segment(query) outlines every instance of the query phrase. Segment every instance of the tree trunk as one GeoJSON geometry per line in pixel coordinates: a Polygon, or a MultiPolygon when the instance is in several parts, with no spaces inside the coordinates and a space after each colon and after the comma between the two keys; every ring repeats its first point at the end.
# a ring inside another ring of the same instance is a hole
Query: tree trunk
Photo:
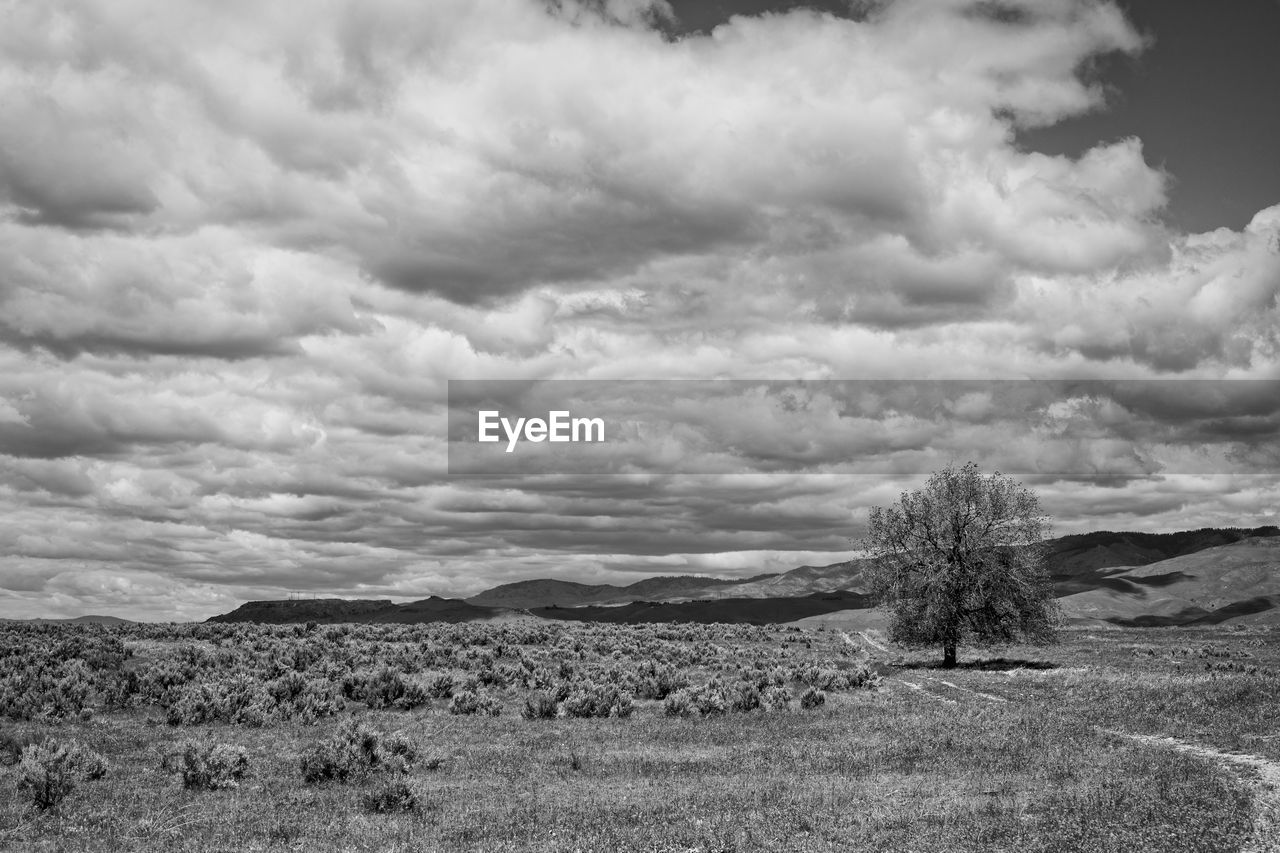
{"type": "Polygon", "coordinates": [[[956,666],[956,644],[953,642],[949,642],[944,645],[944,657],[943,664],[944,668],[952,668],[956,666]]]}

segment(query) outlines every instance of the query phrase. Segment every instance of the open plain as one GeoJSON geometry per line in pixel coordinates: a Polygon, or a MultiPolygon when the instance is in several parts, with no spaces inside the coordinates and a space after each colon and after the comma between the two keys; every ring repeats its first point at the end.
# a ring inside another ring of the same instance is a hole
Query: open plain
{"type": "Polygon", "coordinates": [[[1214,851],[1273,849],[1280,745],[1280,631],[1265,625],[1065,630],[1058,646],[962,650],[959,667],[942,671],[931,654],[901,652],[876,633],[790,626],[549,623],[530,619],[499,624],[5,626],[0,633],[5,663],[0,692],[9,765],[0,772],[0,847],[17,850],[631,850],[672,851],[825,850],[1214,851]],[[33,804],[30,760],[15,763],[19,751],[48,738],[79,744],[107,760],[100,778],[70,775],[72,789],[49,808],[33,804]]]}

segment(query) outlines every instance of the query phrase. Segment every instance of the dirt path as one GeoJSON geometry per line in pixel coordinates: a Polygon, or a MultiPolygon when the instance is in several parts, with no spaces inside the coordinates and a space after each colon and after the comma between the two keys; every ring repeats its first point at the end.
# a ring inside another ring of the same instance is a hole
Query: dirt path
{"type": "Polygon", "coordinates": [[[980,697],[990,701],[1005,703],[1010,701],[1003,697],[959,685],[936,676],[936,681],[953,689],[980,697]]]}
{"type": "MultiPolygon", "coordinates": [[[[858,636],[868,645],[877,651],[888,652],[889,650],[886,646],[869,636],[867,632],[863,631],[859,631],[858,636]]],[[[846,632],[841,631],[842,635],[845,641],[851,645],[857,646],[857,642],[846,632]]]]}
{"type": "MultiPolygon", "coordinates": [[[[1170,749],[1214,762],[1235,772],[1250,791],[1252,804],[1252,827],[1250,839],[1241,849],[1241,853],[1280,853],[1280,763],[1257,755],[1227,752],[1174,738],[1130,733],[1126,731],[1097,727],[1098,732],[1149,746],[1170,749]]],[[[955,690],[992,702],[1007,703],[1007,698],[965,687],[939,677],[921,674],[921,681],[939,683],[955,690]]],[[[900,676],[898,680],[907,687],[939,701],[956,704],[954,700],[927,689],[923,684],[909,681],[900,676]]]]}
{"type": "Polygon", "coordinates": [[[1277,853],[1280,849],[1280,763],[1256,755],[1226,752],[1169,737],[1135,734],[1117,730],[1101,728],[1097,730],[1114,736],[1148,745],[1161,747],[1196,756],[1238,770],[1245,770],[1242,779],[1252,794],[1253,824],[1251,838],[1241,849],[1241,853],[1277,853]]]}
{"type": "Polygon", "coordinates": [[[902,684],[933,699],[953,705],[958,704],[957,701],[928,690],[920,684],[908,681],[904,679],[900,679],[902,684]]]}

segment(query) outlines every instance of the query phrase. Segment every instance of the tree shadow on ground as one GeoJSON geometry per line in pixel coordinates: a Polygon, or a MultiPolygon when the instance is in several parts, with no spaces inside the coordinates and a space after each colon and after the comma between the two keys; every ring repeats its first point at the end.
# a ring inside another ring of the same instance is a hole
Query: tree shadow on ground
{"type": "Polygon", "coordinates": [[[1031,670],[1051,670],[1059,668],[1059,664],[1045,661],[999,658],[959,662],[952,667],[945,667],[941,661],[913,661],[890,664],[894,669],[919,670],[948,670],[1007,671],[1022,669],[1031,670]]]}

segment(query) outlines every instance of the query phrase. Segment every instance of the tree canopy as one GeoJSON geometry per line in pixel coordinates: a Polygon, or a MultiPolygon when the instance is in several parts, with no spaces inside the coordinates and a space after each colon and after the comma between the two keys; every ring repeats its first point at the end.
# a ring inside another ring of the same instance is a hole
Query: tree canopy
{"type": "Polygon", "coordinates": [[[933,474],[922,489],[903,493],[895,506],[873,508],[865,548],[872,555],[871,591],[881,605],[891,609],[890,638],[907,646],[942,645],[945,665],[954,666],[958,644],[990,645],[1015,641],[1042,643],[1053,640],[1060,615],[1045,568],[1044,542],[1050,527],[1034,492],[998,472],[985,477],[974,462],[958,468],[950,467],[933,474]]]}

